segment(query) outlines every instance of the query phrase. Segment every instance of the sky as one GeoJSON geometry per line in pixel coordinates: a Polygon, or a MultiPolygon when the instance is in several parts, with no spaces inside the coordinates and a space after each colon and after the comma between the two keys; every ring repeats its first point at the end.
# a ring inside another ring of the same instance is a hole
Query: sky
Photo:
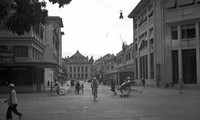
{"type": "Polygon", "coordinates": [[[72,0],[71,3],[61,8],[59,8],[57,4],[52,5],[51,3],[48,3],[46,8],[49,16],[60,16],[62,19],[64,27],[61,30],[66,34],[62,36],[62,58],[69,56],[70,57],[75,54],[78,49],[81,54],[90,58],[92,55],[95,60],[100,58],[109,53],[115,55],[122,50],[122,42],[126,42],[128,45],[133,42],[133,20],[127,17],[139,2],[141,0],[72,0]],[[120,14],[120,10],[122,10],[124,19],[119,19],[120,14]]]}

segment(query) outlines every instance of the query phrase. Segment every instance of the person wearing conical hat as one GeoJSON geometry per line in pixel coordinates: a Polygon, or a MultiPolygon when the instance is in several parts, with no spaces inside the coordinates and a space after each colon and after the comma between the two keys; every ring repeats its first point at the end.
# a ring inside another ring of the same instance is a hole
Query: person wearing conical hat
{"type": "Polygon", "coordinates": [[[4,101],[4,103],[8,103],[9,106],[7,110],[6,116],[6,120],[12,120],[12,112],[19,116],[19,120],[22,118],[22,113],[18,112],[17,107],[17,97],[16,92],[14,88],[15,88],[15,85],[12,83],[11,82],[8,86],[10,91],[10,95],[8,99],[4,101]]]}

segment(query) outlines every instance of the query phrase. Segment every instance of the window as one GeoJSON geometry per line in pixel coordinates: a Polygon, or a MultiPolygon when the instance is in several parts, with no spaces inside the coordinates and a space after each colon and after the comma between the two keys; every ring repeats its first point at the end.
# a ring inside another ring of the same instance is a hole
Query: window
{"type": "Polygon", "coordinates": [[[150,7],[147,9],[149,9],[149,13],[148,17],[151,18],[153,15],[153,6],[152,8],[153,4],[152,4],[148,6],[150,7]]]}
{"type": "Polygon", "coordinates": [[[179,6],[182,7],[193,5],[194,5],[194,0],[179,0],[179,6]]]}
{"type": "Polygon", "coordinates": [[[81,72],[84,72],[84,67],[81,67],[81,72]]]}
{"type": "Polygon", "coordinates": [[[78,78],[80,78],[80,74],[78,74],[78,78]]]}
{"type": "Polygon", "coordinates": [[[15,57],[28,57],[28,47],[24,46],[13,46],[14,54],[15,52],[15,57]]]}
{"type": "Polygon", "coordinates": [[[7,49],[7,46],[0,45],[0,51],[7,51],[8,47],[7,49]]]}
{"type": "Polygon", "coordinates": [[[88,74],[85,74],[85,78],[88,78],[88,74]]]}
{"type": "Polygon", "coordinates": [[[81,74],[81,78],[84,78],[84,74],[81,74]]]}
{"type": "Polygon", "coordinates": [[[182,39],[192,38],[196,38],[196,34],[195,25],[193,24],[189,25],[187,25],[181,26],[181,35],[182,39]]]}
{"type": "Polygon", "coordinates": [[[70,74],[70,78],[72,78],[72,74],[70,74]]]}
{"type": "Polygon", "coordinates": [[[153,44],[154,42],[154,38],[151,38],[150,40],[150,44],[153,44]]]}
{"type": "Polygon", "coordinates": [[[150,28],[149,31],[149,38],[153,38],[154,37],[153,28],[150,28]]]}
{"type": "Polygon", "coordinates": [[[168,0],[166,6],[167,4],[166,8],[167,6],[167,9],[172,9],[177,7],[177,0],[168,0]]]}
{"type": "Polygon", "coordinates": [[[72,67],[70,67],[70,72],[72,72],[72,67]]]}
{"type": "Polygon", "coordinates": [[[177,25],[176,27],[172,27],[171,30],[171,34],[172,40],[177,40],[178,38],[178,34],[177,25]]]}
{"type": "Polygon", "coordinates": [[[88,67],[85,67],[85,72],[88,72],[88,67]]]}
{"type": "Polygon", "coordinates": [[[76,72],[76,67],[74,67],[74,72],[76,72]]]}
{"type": "Polygon", "coordinates": [[[134,22],[134,30],[138,29],[137,28],[137,19],[135,19],[134,22]]]}
{"type": "Polygon", "coordinates": [[[147,20],[147,10],[146,10],[142,13],[141,14],[138,19],[139,21],[139,26],[140,26],[146,22],[147,20]]]}

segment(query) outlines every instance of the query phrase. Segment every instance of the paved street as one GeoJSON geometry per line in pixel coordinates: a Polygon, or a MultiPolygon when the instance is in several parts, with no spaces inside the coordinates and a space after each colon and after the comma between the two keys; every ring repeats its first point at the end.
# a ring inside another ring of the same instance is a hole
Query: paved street
{"type": "MultiPolygon", "coordinates": [[[[64,96],[58,96],[48,97],[45,92],[37,93],[18,93],[18,100],[19,104],[17,109],[23,113],[23,120],[200,120],[200,113],[199,115],[200,108],[200,93],[199,89],[190,89],[184,90],[182,95],[178,93],[178,89],[169,89],[149,87],[148,86],[144,89],[139,86],[134,88],[144,91],[141,93],[132,92],[130,98],[121,98],[117,95],[116,97],[110,90],[110,86],[106,86],[100,85],[97,101],[94,101],[91,94],[91,90],[88,84],[86,82],[84,94],[75,95],[74,88],[70,89],[68,94],[64,96]]],[[[8,94],[0,94],[0,120],[5,120],[5,116],[7,108],[7,105],[3,103],[3,102],[8,94]]],[[[14,120],[18,120],[18,116],[14,115],[14,120]]]]}

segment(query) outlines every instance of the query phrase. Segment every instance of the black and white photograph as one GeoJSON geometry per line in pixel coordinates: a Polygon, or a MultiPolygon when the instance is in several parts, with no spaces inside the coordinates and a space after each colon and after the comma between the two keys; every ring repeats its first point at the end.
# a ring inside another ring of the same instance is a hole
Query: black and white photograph
{"type": "Polygon", "coordinates": [[[0,0],[0,120],[199,120],[200,118],[200,8],[200,0],[0,0]]]}

